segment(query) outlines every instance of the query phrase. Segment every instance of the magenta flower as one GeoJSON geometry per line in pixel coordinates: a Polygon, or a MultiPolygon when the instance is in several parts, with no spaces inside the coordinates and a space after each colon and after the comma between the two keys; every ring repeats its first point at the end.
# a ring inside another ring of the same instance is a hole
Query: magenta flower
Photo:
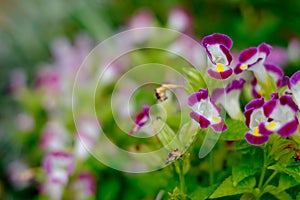
{"type": "Polygon", "coordinates": [[[169,28],[177,30],[182,32],[183,31],[189,30],[191,28],[192,20],[191,16],[182,8],[178,7],[177,8],[173,8],[170,12],[168,18],[168,26],[169,28]]]}
{"type": "Polygon", "coordinates": [[[79,200],[88,199],[94,196],[96,191],[96,183],[95,176],[92,174],[88,172],[84,172],[80,174],[79,175],[76,180],[72,185],[72,189],[74,189],[74,194],[73,198],[79,200]]]}
{"type": "Polygon", "coordinates": [[[239,61],[237,65],[234,70],[235,74],[239,74],[244,71],[246,70],[253,71],[255,76],[259,81],[264,82],[268,81],[268,75],[266,70],[264,66],[265,62],[265,61],[271,50],[271,46],[265,43],[261,43],[258,47],[251,47],[242,51],[239,56],[239,61]]]}
{"type": "Polygon", "coordinates": [[[296,116],[296,112],[298,111],[298,107],[293,100],[291,96],[287,95],[284,95],[279,98],[277,93],[272,94],[272,99],[265,103],[264,108],[263,106],[264,113],[268,119],[268,121],[259,125],[259,130],[262,134],[267,135],[269,135],[273,133],[273,132],[277,132],[280,136],[285,137],[287,137],[292,135],[297,132],[298,126],[298,120],[296,116]]]}
{"type": "MultiPolygon", "coordinates": [[[[265,64],[264,67],[265,68],[267,72],[274,81],[276,83],[277,87],[281,87],[285,85],[285,84],[283,81],[284,74],[282,69],[274,65],[269,64],[265,64]]],[[[259,98],[264,96],[265,94],[265,92],[263,88],[257,81],[256,77],[253,77],[252,82],[251,80],[252,90],[252,94],[254,98],[259,98]]]]}
{"type": "Polygon", "coordinates": [[[246,105],[244,114],[245,116],[246,122],[245,122],[247,126],[250,130],[245,134],[245,138],[248,143],[256,146],[261,145],[267,142],[269,138],[269,136],[267,135],[261,134],[259,130],[259,126],[260,124],[268,121],[267,117],[265,116],[263,108],[264,104],[264,98],[259,98],[261,99],[257,99],[253,100],[246,105]]]}
{"type": "Polygon", "coordinates": [[[149,121],[150,117],[150,107],[146,105],[147,106],[144,106],[141,112],[139,112],[135,118],[135,124],[133,128],[132,129],[129,134],[131,135],[136,133],[149,121]]]}
{"type": "Polygon", "coordinates": [[[216,132],[222,132],[226,130],[227,128],[223,120],[220,115],[220,108],[217,107],[211,100],[208,95],[208,89],[200,89],[199,91],[190,95],[188,99],[188,104],[192,109],[193,110],[190,114],[191,118],[198,122],[201,128],[207,128],[209,125],[216,132]]]}
{"type": "Polygon", "coordinates": [[[232,46],[232,42],[231,38],[226,35],[217,33],[205,37],[203,38],[202,43],[206,50],[208,58],[208,74],[212,77],[216,79],[226,79],[230,76],[232,75],[233,71],[230,67],[231,62],[232,60],[232,56],[229,51],[230,50],[232,46]]]}
{"type": "Polygon", "coordinates": [[[289,88],[291,91],[295,101],[297,104],[299,108],[300,104],[300,71],[298,71],[294,73],[289,80],[288,83],[289,88]]]}
{"type": "Polygon", "coordinates": [[[245,80],[241,78],[242,79],[236,80],[234,80],[224,88],[216,88],[213,92],[212,97],[212,101],[217,104],[221,104],[232,119],[242,119],[243,114],[240,108],[239,98],[243,87],[245,83],[245,80]]]}
{"type": "Polygon", "coordinates": [[[74,169],[74,159],[72,155],[68,153],[57,151],[58,152],[53,152],[49,154],[44,158],[43,163],[43,168],[45,169],[47,176],[49,182],[65,185],[67,184],[69,177],[72,173],[74,169]]]}

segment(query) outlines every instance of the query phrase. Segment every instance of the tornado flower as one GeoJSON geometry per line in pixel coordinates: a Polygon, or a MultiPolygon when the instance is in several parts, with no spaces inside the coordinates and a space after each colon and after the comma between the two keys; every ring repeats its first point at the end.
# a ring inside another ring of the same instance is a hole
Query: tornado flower
{"type": "Polygon", "coordinates": [[[260,124],[268,121],[268,120],[264,113],[263,107],[265,103],[263,98],[259,98],[261,99],[256,99],[248,103],[245,107],[245,111],[244,116],[245,114],[246,123],[247,127],[251,130],[245,134],[245,138],[249,144],[256,145],[256,146],[261,145],[267,142],[270,136],[261,134],[259,130],[259,126],[260,124]]]}
{"type": "Polygon", "coordinates": [[[189,96],[188,100],[188,104],[192,109],[193,110],[190,114],[191,118],[198,122],[201,128],[207,128],[209,125],[216,132],[222,132],[226,130],[227,128],[223,120],[220,115],[220,110],[211,100],[208,95],[208,89],[200,89],[199,91],[189,96]]]}
{"type": "Polygon", "coordinates": [[[261,43],[258,47],[251,47],[242,51],[239,56],[238,61],[238,63],[234,70],[235,74],[239,74],[246,70],[253,71],[254,74],[256,78],[260,81],[264,83],[269,80],[268,79],[268,75],[266,70],[264,66],[265,61],[271,50],[271,46],[265,43],[261,43]]]}
{"type": "Polygon", "coordinates": [[[242,79],[237,80],[234,80],[224,88],[216,88],[213,92],[212,97],[212,101],[217,104],[221,104],[225,109],[231,118],[236,119],[241,119],[242,117],[242,113],[240,107],[239,99],[244,83],[245,85],[245,80],[241,78],[242,79]]]}
{"type": "Polygon", "coordinates": [[[150,118],[150,107],[148,106],[144,106],[141,112],[139,112],[135,118],[135,124],[131,131],[130,130],[130,135],[137,133],[149,120],[150,118]]]}
{"type": "Polygon", "coordinates": [[[300,71],[298,71],[294,73],[289,80],[288,86],[291,91],[295,101],[297,104],[299,108],[300,104],[300,71]]]}
{"type": "Polygon", "coordinates": [[[296,112],[298,111],[298,107],[293,100],[291,96],[287,95],[284,95],[279,98],[277,93],[274,93],[272,99],[267,102],[264,106],[264,113],[268,118],[268,122],[267,122],[260,124],[259,129],[260,132],[265,135],[268,135],[274,132],[277,132],[280,136],[285,137],[291,136],[292,135],[297,131],[298,127],[298,120],[296,116],[296,112]]]}
{"type": "Polygon", "coordinates": [[[231,61],[232,61],[232,57],[229,51],[230,50],[232,46],[232,42],[231,38],[226,35],[217,33],[205,37],[203,38],[202,43],[206,50],[208,58],[208,74],[212,77],[216,79],[226,79],[230,76],[232,75],[233,71],[230,67],[231,61]]]}

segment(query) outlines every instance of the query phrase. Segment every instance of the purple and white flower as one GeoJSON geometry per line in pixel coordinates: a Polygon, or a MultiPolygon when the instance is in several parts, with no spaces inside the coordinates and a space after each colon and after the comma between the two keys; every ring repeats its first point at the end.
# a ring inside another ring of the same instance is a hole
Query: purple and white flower
{"type": "Polygon", "coordinates": [[[246,121],[245,122],[247,126],[250,130],[245,134],[245,138],[248,143],[256,146],[261,145],[267,142],[269,138],[269,135],[265,135],[260,133],[259,129],[259,125],[268,121],[268,120],[264,113],[263,107],[265,103],[263,98],[259,98],[261,99],[255,99],[248,103],[245,107],[245,111],[244,113],[246,121]]]}
{"type": "Polygon", "coordinates": [[[200,89],[199,91],[190,95],[188,99],[188,105],[194,110],[190,113],[190,117],[199,123],[200,127],[204,129],[210,126],[216,132],[222,132],[226,130],[227,128],[225,124],[224,125],[224,121],[220,115],[220,108],[219,108],[213,103],[208,95],[208,89],[200,89]]]}
{"type": "Polygon", "coordinates": [[[58,152],[53,152],[49,154],[44,158],[43,163],[43,167],[45,170],[47,175],[48,181],[55,183],[60,183],[58,184],[66,185],[68,181],[69,177],[72,173],[74,169],[74,159],[72,155],[68,153],[60,151],[56,151],[58,152]]]}
{"type": "Polygon", "coordinates": [[[261,43],[258,47],[251,47],[242,51],[239,56],[239,61],[237,65],[234,70],[235,74],[239,74],[244,71],[246,70],[253,71],[254,74],[258,81],[265,83],[268,79],[268,75],[266,70],[264,66],[266,58],[270,54],[271,48],[271,46],[265,43],[261,43]]]}
{"type": "Polygon", "coordinates": [[[186,31],[190,29],[192,23],[192,19],[189,15],[183,8],[177,7],[171,10],[168,17],[168,21],[167,23],[169,28],[177,30],[181,32],[182,32],[186,31]]]}
{"type": "MultiPolygon", "coordinates": [[[[269,64],[265,64],[264,67],[265,68],[267,72],[273,80],[276,83],[277,87],[281,87],[285,86],[285,83],[283,81],[284,74],[282,69],[274,65],[269,64]]],[[[264,89],[258,82],[256,78],[257,77],[253,77],[252,82],[251,80],[252,90],[252,94],[254,98],[259,98],[264,96],[266,91],[264,91],[264,89]]]]}
{"type": "Polygon", "coordinates": [[[238,80],[234,80],[229,84],[228,84],[226,88],[216,88],[213,92],[212,97],[212,101],[217,104],[221,104],[225,109],[231,118],[236,119],[243,119],[243,115],[241,110],[240,107],[239,98],[243,87],[246,81],[242,78],[238,80]]]}
{"type": "Polygon", "coordinates": [[[95,195],[96,189],[96,183],[95,176],[92,174],[88,172],[84,172],[80,174],[79,175],[76,180],[72,185],[72,189],[74,190],[73,198],[76,200],[83,200],[91,198],[95,195]]]}
{"type": "Polygon", "coordinates": [[[232,75],[233,71],[230,66],[232,60],[232,56],[229,52],[232,46],[232,42],[231,38],[226,35],[217,33],[205,37],[203,38],[202,43],[206,50],[208,58],[208,74],[212,77],[216,79],[226,79],[230,76],[232,75]]]}
{"type": "Polygon", "coordinates": [[[298,112],[298,107],[293,100],[291,96],[287,95],[284,95],[280,97],[279,98],[277,93],[272,94],[272,99],[265,103],[263,107],[264,113],[265,115],[268,119],[268,121],[259,125],[259,130],[262,134],[267,135],[269,135],[273,133],[273,132],[277,132],[280,136],[285,137],[287,137],[293,135],[298,129],[298,120],[296,116],[297,110],[298,112]]]}
{"type": "Polygon", "coordinates": [[[146,105],[146,106],[143,107],[142,111],[137,114],[135,118],[135,124],[133,128],[132,129],[129,134],[132,135],[136,133],[149,121],[150,117],[150,107],[146,105]]]}
{"type": "Polygon", "coordinates": [[[300,71],[295,72],[289,79],[288,84],[290,91],[291,89],[292,95],[299,108],[300,104],[300,71]]]}

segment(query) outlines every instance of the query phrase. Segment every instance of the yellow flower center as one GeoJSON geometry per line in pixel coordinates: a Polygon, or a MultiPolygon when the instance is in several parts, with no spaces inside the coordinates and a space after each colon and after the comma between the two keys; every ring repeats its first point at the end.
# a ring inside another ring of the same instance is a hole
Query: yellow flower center
{"type": "Polygon", "coordinates": [[[224,64],[218,63],[217,62],[216,69],[217,67],[217,72],[224,72],[225,70],[224,66],[222,65],[224,64]]]}
{"type": "Polygon", "coordinates": [[[248,65],[244,64],[243,63],[240,67],[240,69],[244,70],[248,69],[248,65]]]}
{"type": "Polygon", "coordinates": [[[271,129],[275,127],[277,125],[276,122],[273,121],[269,123],[266,127],[267,129],[271,129]]]}
{"type": "Polygon", "coordinates": [[[220,123],[221,121],[221,119],[217,117],[213,116],[212,119],[215,123],[220,123]]]}
{"type": "Polygon", "coordinates": [[[258,127],[256,127],[255,129],[254,127],[253,135],[256,136],[260,136],[258,127]]]}

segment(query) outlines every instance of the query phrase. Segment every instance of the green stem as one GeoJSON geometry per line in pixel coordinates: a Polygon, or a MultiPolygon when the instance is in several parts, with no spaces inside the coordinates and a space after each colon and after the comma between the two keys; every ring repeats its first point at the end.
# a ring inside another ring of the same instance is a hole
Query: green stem
{"type": "Polygon", "coordinates": [[[214,161],[213,152],[212,150],[209,154],[209,181],[210,185],[213,185],[214,183],[214,161]]]}
{"type": "Polygon", "coordinates": [[[265,148],[267,147],[264,147],[263,152],[264,150],[263,159],[264,159],[263,162],[263,167],[259,182],[258,187],[260,190],[262,187],[263,181],[264,179],[267,166],[266,161],[266,150],[265,148]]]}
{"type": "Polygon", "coordinates": [[[274,171],[271,175],[266,181],[263,186],[263,188],[267,186],[270,181],[277,175],[278,171],[274,171]]]}
{"type": "Polygon", "coordinates": [[[178,173],[179,177],[180,187],[182,194],[185,194],[185,181],[183,168],[183,164],[181,160],[176,160],[174,164],[175,164],[176,172],[178,173]]]}

